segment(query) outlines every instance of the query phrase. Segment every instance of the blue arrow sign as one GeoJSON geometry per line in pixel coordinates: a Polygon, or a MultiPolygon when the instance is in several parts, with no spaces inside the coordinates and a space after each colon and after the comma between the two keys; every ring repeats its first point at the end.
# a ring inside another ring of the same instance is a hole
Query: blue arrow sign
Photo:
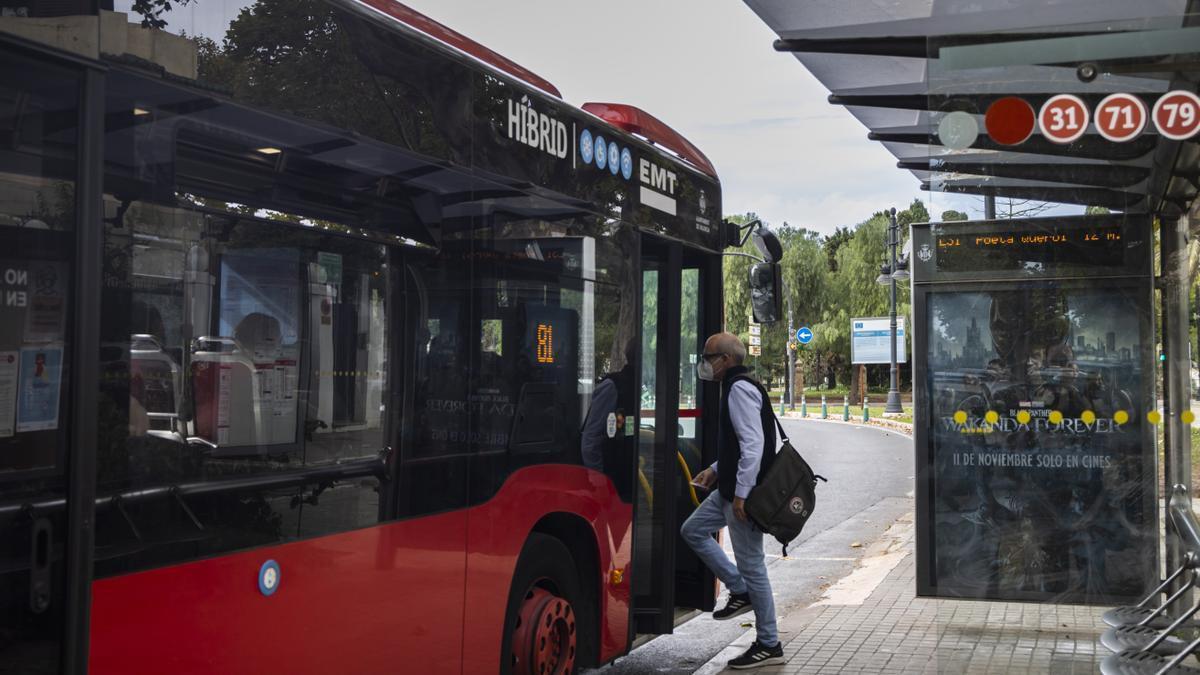
{"type": "Polygon", "coordinates": [[[813,334],[809,327],[802,327],[796,331],[796,340],[802,344],[807,344],[813,339],[813,334]]]}

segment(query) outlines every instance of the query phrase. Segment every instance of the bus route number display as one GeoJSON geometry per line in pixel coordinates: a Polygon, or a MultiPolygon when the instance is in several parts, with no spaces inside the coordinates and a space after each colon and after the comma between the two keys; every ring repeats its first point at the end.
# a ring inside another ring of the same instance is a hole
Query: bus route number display
{"type": "Polygon", "coordinates": [[[553,364],[555,360],[554,357],[554,329],[553,324],[545,323],[538,323],[536,327],[536,359],[539,364],[553,364]]]}

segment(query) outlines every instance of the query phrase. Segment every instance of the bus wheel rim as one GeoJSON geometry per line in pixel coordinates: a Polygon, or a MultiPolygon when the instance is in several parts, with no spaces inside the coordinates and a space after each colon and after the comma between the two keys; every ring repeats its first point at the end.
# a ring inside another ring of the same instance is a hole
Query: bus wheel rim
{"type": "Polygon", "coordinates": [[[524,675],[564,675],[573,672],[577,645],[577,624],[573,609],[569,601],[538,586],[532,586],[527,592],[520,608],[512,638],[513,673],[524,675]]]}

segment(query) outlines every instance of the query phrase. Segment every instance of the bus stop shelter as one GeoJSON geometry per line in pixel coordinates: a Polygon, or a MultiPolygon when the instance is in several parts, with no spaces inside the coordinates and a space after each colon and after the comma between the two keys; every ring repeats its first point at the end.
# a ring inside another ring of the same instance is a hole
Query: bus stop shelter
{"type": "MultiPolygon", "coordinates": [[[[1154,429],[1146,434],[1150,504],[1145,525],[1155,549],[1165,542],[1165,554],[1148,583],[1187,565],[1187,553],[1200,547],[1191,530],[1191,413],[1189,325],[1195,321],[1189,299],[1200,251],[1193,239],[1200,230],[1200,207],[1194,199],[1200,189],[1200,100],[1195,96],[1200,75],[1200,5],[1187,0],[1031,2],[979,3],[966,0],[899,0],[890,3],[788,2],[781,0],[746,0],[746,4],[776,33],[775,50],[790,53],[829,90],[829,103],[842,106],[866,127],[867,137],[882,144],[929,194],[931,214],[980,201],[985,219],[955,224],[953,232],[1008,236],[1040,232],[1073,214],[1110,214],[1107,221],[1142,233],[1152,257],[1145,294],[1137,300],[1137,313],[1149,318],[1149,335],[1124,360],[1146,362],[1147,400],[1142,411],[1154,429]],[[1041,218],[1015,220],[1006,231],[995,222],[1012,203],[1039,203],[1041,218]]],[[[1076,348],[1122,358],[1114,336],[1096,345],[1081,335],[1076,348]]],[[[914,391],[920,408],[921,362],[935,359],[914,344],[914,391]]],[[[1085,594],[1065,601],[1113,605],[1085,594]]],[[[918,410],[913,421],[933,426],[934,417],[918,410]]],[[[1176,607],[1190,605],[1185,588],[1176,607]]],[[[1082,228],[1102,223],[1079,218],[1082,228]]],[[[923,451],[918,431],[918,474],[923,451]]],[[[969,342],[975,326],[961,329],[969,342]]],[[[934,224],[932,233],[952,231],[934,224]]],[[[1039,600],[1033,593],[1016,599],[1039,600]]]]}

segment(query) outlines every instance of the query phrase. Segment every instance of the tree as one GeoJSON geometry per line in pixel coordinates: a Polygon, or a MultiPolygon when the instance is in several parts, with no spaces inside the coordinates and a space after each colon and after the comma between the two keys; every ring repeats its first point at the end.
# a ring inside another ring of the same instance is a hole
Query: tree
{"type": "Polygon", "coordinates": [[[163,29],[168,22],[161,16],[166,12],[171,11],[173,1],[182,6],[188,4],[192,0],[134,0],[131,8],[134,13],[142,16],[141,25],[148,28],[163,29]]]}
{"type": "Polygon", "coordinates": [[[1106,207],[1098,206],[1087,206],[1084,211],[1085,215],[1107,215],[1111,213],[1110,209],[1106,207]]]}
{"type": "Polygon", "coordinates": [[[941,222],[964,221],[969,220],[969,217],[966,213],[955,210],[942,211],[941,218],[941,222]]]}
{"type": "Polygon", "coordinates": [[[831,272],[837,272],[837,260],[836,258],[838,250],[850,240],[853,235],[852,229],[845,227],[838,227],[832,235],[826,236],[822,242],[822,246],[828,262],[828,270],[831,272]]]}
{"type": "MultiPolygon", "coordinates": [[[[761,357],[753,360],[760,376],[766,381],[777,381],[786,377],[787,347],[790,338],[786,313],[790,303],[796,326],[815,323],[824,311],[824,294],[829,275],[821,239],[817,233],[785,223],[774,229],[783,246],[784,255],[780,261],[783,284],[782,294],[785,314],[781,321],[761,327],[761,357]]],[[[725,328],[749,343],[748,320],[750,313],[750,301],[748,285],[748,271],[754,260],[738,255],[724,257],[723,274],[725,305],[725,328]]],[[[732,223],[745,224],[758,218],[753,213],[728,218],[732,223]]],[[[751,244],[739,249],[729,249],[725,253],[746,253],[757,256],[758,252],[751,244]]]]}
{"type": "Polygon", "coordinates": [[[917,223],[930,222],[930,215],[923,202],[919,199],[914,199],[907,209],[896,212],[897,221],[901,228],[902,232],[907,233],[909,224],[917,223]]]}
{"type": "MultiPolygon", "coordinates": [[[[1021,199],[1006,197],[1001,197],[995,199],[995,218],[1000,219],[1033,218],[1055,207],[1056,204],[1028,199],[1021,199]]],[[[978,197],[980,206],[975,209],[980,213],[985,213],[983,206],[984,197],[978,197]]]]}
{"type": "MultiPolygon", "coordinates": [[[[750,297],[748,285],[749,269],[753,261],[741,255],[727,255],[723,260],[724,319],[723,323],[725,330],[735,334],[743,335],[747,334],[748,318],[750,310],[750,297]]],[[[740,226],[759,219],[753,211],[742,215],[731,216],[726,219],[740,226]]],[[[726,249],[726,253],[739,253],[757,256],[757,251],[752,244],[748,243],[742,247],[726,249]]]]}

